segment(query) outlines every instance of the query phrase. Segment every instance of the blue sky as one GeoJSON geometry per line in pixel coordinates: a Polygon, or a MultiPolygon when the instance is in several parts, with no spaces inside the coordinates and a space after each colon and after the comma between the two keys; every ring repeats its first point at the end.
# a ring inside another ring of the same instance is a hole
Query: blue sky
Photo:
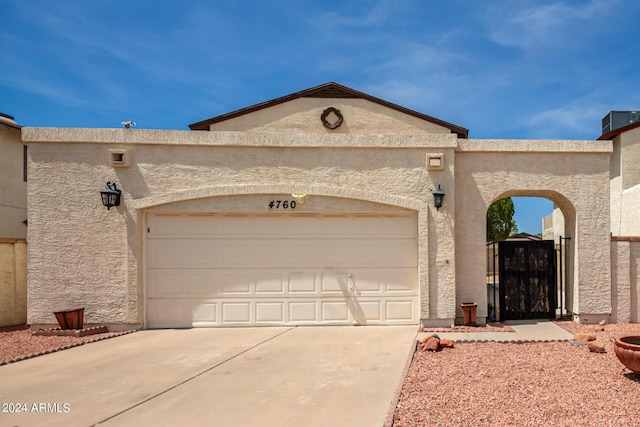
{"type": "MultiPolygon", "coordinates": [[[[629,0],[536,1],[504,0],[428,0],[256,1],[86,1],[0,0],[0,112],[12,115],[24,126],[83,127],[119,127],[122,120],[136,120],[138,128],[186,129],[188,124],[331,81],[470,129],[470,138],[565,139],[595,139],[600,135],[602,118],[609,110],[636,110],[640,108],[640,86],[638,82],[640,29],[640,2],[629,0]]],[[[551,204],[517,200],[516,215],[520,231],[540,232],[540,217],[551,210],[551,204]]]]}

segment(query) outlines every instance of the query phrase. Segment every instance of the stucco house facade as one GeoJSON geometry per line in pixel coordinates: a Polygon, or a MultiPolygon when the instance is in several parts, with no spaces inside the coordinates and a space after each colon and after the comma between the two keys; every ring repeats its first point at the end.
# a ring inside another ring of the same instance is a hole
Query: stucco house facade
{"type": "Polygon", "coordinates": [[[449,326],[462,321],[461,302],[477,301],[479,324],[487,317],[485,227],[486,210],[492,202],[508,196],[536,196],[549,198],[562,210],[569,247],[567,307],[577,322],[595,322],[612,317],[611,216],[609,199],[611,141],[601,140],[472,140],[465,129],[334,83],[329,83],[191,125],[191,131],[95,129],[23,128],[22,139],[28,144],[29,258],[28,270],[29,292],[28,322],[32,325],[52,324],[54,310],[85,306],[85,322],[120,328],[196,327],[201,326],[364,324],[449,326]],[[101,203],[99,191],[114,181],[123,196],[120,205],[107,210],[101,203]],[[434,190],[445,192],[442,207],[434,206],[434,190]]]}

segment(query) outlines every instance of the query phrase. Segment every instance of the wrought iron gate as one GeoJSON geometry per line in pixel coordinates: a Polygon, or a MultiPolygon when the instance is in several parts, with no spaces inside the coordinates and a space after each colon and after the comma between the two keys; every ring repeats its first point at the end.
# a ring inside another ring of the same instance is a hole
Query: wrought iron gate
{"type": "Polygon", "coordinates": [[[542,240],[540,241],[505,241],[499,242],[499,276],[500,320],[541,319],[556,318],[557,294],[556,254],[553,240],[542,240]]]}

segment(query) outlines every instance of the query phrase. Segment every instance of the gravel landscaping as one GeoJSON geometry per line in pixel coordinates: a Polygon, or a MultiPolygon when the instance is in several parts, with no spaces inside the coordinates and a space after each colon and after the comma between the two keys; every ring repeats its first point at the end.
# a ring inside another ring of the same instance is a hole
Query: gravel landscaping
{"type": "MultiPolygon", "coordinates": [[[[437,352],[416,352],[408,370],[393,417],[393,427],[425,426],[640,426],[640,374],[630,372],[618,361],[613,349],[613,339],[625,335],[640,335],[640,324],[606,324],[603,331],[597,331],[594,325],[580,325],[570,322],[555,322],[572,333],[596,333],[598,341],[605,345],[606,353],[592,353],[585,345],[573,346],[566,342],[528,343],[456,343],[455,348],[447,348],[437,352]]],[[[81,337],[47,336],[35,336],[25,326],[0,328],[0,365],[120,335],[124,332],[112,332],[81,337]]]]}
{"type": "Polygon", "coordinates": [[[41,336],[33,335],[26,324],[21,326],[16,326],[0,328],[0,366],[6,364],[70,348],[88,343],[97,341],[122,335],[132,331],[118,332],[111,332],[89,335],[82,337],[60,336],[41,336]]]}
{"type": "Polygon", "coordinates": [[[393,420],[393,427],[424,426],[640,426],[640,374],[627,370],[615,356],[612,339],[627,335],[640,335],[640,324],[608,324],[602,332],[592,325],[578,325],[573,322],[556,322],[572,333],[596,333],[598,341],[604,344],[607,353],[592,353],[585,345],[573,346],[566,342],[530,343],[457,343],[455,348],[434,352],[416,352],[402,387],[393,420]]]}

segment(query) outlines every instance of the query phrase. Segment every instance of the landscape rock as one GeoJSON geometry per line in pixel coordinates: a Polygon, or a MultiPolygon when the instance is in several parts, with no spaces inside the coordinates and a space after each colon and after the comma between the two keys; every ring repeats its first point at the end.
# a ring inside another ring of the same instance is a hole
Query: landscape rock
{"type": "Polygon", "coordinates": [[[438,335],[436,334],[429,334],[431,335],[427,335],[421,338],[419,341],[422,345],[424,343],[430,338],[435,338],[439,340],[440,339],[438,335]]]}
{"type": "Polygon", "coordinates": [[[445,348],[454,348],[454,341],[453,341],[449,339],[441,339],[440,342],[440,347],[445,348]]]}
{"type": "Polygon", "coordinates": [[[598,341],[590,341],[587,345],[588,345],[588,347],[591,352],[600,353],[606,353],[606,350],[603,344],[598,341]]]}
{"type": "Polygon", "coordinates": [[[419,347],[421,351],[438,351],[440,347],[440,339],[432,336],[426,339],[419,347]]]}
{"type": "Polygon", "coordinates": [[[596,334],[582,333],[576,333],[573,338],[576,341],[593,341],[597,339],[596,334]]]}

